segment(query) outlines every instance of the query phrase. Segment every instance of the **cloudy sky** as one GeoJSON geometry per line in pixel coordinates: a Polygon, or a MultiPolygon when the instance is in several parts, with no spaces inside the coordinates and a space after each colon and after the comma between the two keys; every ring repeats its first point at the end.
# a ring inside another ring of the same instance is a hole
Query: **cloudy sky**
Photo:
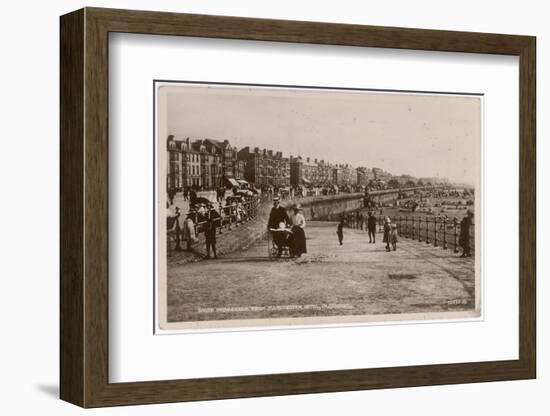
{"type": "Polygon", "coordinates": [[[222,140],[227,139],[240,148],[246,146],[265,148],[282,151],[285,156],[290,155],[322,159],[334,163],[350,163],[355,166],[379,167],[396,175],[409,174],[419,177],[432,176],[446,177],[454,181],[477,183],[480,163],[481,131],[481,102],[479,97],[342,91],[330,90],[216,86],[173,84],[173,86],[161,86],[159,92],[160,109],[165,108],[166,114],[159,121],[166,120],[167,134],[173,134],[179,139],[213,138],[222,140]]]}

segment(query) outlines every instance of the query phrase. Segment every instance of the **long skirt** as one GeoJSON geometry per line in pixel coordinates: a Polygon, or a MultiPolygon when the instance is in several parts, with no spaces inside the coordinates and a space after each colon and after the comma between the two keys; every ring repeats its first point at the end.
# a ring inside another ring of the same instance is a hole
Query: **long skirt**
{"type": "Polygon", "coordinates": [[[307,253],[306,244],[306,239],[304,231],[301,227],[297,226],[293,226],[291,230],[292,232],[291,236],[290,249],[290,255],[295,256],[299,256],[302,254],[307,253]]]}

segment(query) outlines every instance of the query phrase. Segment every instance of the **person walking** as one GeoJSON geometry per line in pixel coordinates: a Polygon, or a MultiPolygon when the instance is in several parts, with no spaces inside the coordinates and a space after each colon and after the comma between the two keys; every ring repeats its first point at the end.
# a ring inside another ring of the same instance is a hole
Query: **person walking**
{"type": "MultiPolygon", "coordinates": [[[[279,205],[281,199],[277,196],[273,196],[273,206],[270,212],[267,227],[268,233],[273,229],[279,229],[281,223],[286,226],[291,223],[285,208],[279,205]]],[[[287,233],[279,232],[273,232],[272,235],[274,244],[277,246],[278,252],[278,256],[281,256],[283,247],[287,241],[288,236],[287,233]]]]}
{"type": "Polygon", "coordinates": [[[209,259],[211,258],[210,253],[210,249],[212,249],[213,257],[215,259],[217,259],[216,246],[216,235],[217,227],[216,223],[219,217],[216,211],[211,207],[210,207],[205,226],[204,232],[205,236],[206,252],[206,258],[209,259]]]}
{"type": "Polygon", "coordinates": [[[174,205],[174,199],[176,191],[172,189],[171,188],[168,192],[168,199],[171,206],[174,205]]]}
{"type": "Polygon", "coordinates": [[[167,236],[169,240],[173,238],[175,243],[174,251],[182,251],[180,244],[181,240],[181,229],[179,221],[180,214],[178,206],[175,209],[176,211],[174,215],[168,202],[166,202],[166,208],[167,230],[167,236]]]}
{"type": "Polygon", "coordinates": [[[197,197],[197,193],[196,193],[195,189],[191,189],[189,192],[189,197],[190,205],[194,205],[197,197]]]}
{"type": "Polygon", "coordinates": [[[372,211],[368,211],[367,226],[369,239],[369,243],[375,243],[377,221],[375,216],[374,216],[372,211]]]}
{"type": "Polygon", "coordinates": [[[390,236],[391,244],[394,252],[395,251],[396,251],[398,239],[398,235],[397,224],[391,224],[391,229],[390,236]]]}
{"type": "Polygon", "coordinates": [[[470,250],[471,252],[470,243],[470,227],[472,224],[472,220],[474,215],[471,210],[467,210],[467,215],[461,220],[460,227],[460,231],[459,244],[463,249],[463,254],[459,257],[470,257],[471,255],[470,250]]]}
{"type": "Polygon", "coordinates": [[[390,245],[391,235],[391,221],[390,219],[387,215],[384,220],[384,227],[383,242],[386,243],[386,251],[391,251],[390,245]]]}
{"type": "Polygon", "coordinates": [[[194,211],[187,212],[186,218],[183,224],[183,228],[182,233],[183,239],[187,244],[187,251],[192,251],[192,243],[197,240],[196,236],[194,223],[191,217],[195,215],[194,211]]]}
{"type": "Polygon", "coordinates": [[[338,237],[339,245],[343,245],[343,240],[344,236],[343,232],[344,222],[344,217],[342,216],[340,217],[340,221],[338,224],[337,228],[337,232],[336,232],[338,237]]]}
{"type": "Polygon", "coordinates": [[[290,246],[290,253],[291,257],[301,257],[302,254],[307,253],[306,244],[306,238],[304,230],[306,226],[306,223],[302,208],[299,204],[295,204],[293,208],[293,214],[291,218],[292,228],[291,227],[290,246]]]}

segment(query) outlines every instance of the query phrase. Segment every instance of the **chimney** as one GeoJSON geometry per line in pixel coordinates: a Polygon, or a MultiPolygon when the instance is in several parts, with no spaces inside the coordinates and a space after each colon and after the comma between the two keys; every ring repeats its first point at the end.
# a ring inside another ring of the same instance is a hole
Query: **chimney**
{"type": "Polygon", "coordinates": [[[318,163],[318,159],[316,157],[314,160],[315,165],[316,164],[318,163]]]}
{"type": "Polygon", "coordinates": [[[307,163],[311,162],[310,161],[310,159],[308,156],[306,159],[307,163]]]}

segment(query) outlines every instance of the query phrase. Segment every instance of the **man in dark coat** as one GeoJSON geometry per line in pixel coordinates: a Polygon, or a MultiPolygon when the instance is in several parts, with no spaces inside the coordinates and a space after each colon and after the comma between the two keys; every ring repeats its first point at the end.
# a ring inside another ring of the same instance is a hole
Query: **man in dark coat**
{"type": "Polygon", "coordinates": [[[340,220],[337,226],[337,232],[336,232],[338,237],[339,245],[343,245],[343,240],[344,236],[343,232],[344,222],[344,217],[342,216],[341,215],[340,220]]]}
{"type": "Polygon", "coordinates": [[[196,198],[197,198],[197,194],[195,190],[193,189],[191,189],[189,193],[189,200],[191,205],[194,205],[196,198]]]}
{"type": "Polygon", "coordinates": [[[219,214],[211,207],[209,207],[209,212],[206,219],[204,231],[205,236],[206,250],[206,258],[209,259],[210,257],[210,249],[212,249],[214,259],[217,259],[216,246],[216,241],[217,221],[219,221],[219,214]]]}
{"type": "Polygon", "coordinates": [[[369,239],[369,243],[375,243],[376,227],[376,218],[373,214],[373,213],[369,211],[368,213],[367,226],[369,239]]]}
{"type": "Polygon", "coordinates": [[[459,257],[470,257],[471,253],[470,252],[470,228],[474,214],[471,210],[468,210],[466,217],[463,218],[460,224],[460,231],[459,244],[463,249],[463,254],[459,257]]]}
{"type": "MultiPolygon", "coordinates": [[[[283,223],[288,226],[290,222],[286,209],[279,205],[280,200],[278,196],[273,197],[273,208],[271,209],[267,226],[268,233],[270,229],[275,229],[279,228],[279,224],[283,223]]],[[[288,237],[286,233],[280,232],[272,232],[273,238],[273,242],[277,246],[279,257],[282,253],[282,248],[287,241],[288,237]]]]}

